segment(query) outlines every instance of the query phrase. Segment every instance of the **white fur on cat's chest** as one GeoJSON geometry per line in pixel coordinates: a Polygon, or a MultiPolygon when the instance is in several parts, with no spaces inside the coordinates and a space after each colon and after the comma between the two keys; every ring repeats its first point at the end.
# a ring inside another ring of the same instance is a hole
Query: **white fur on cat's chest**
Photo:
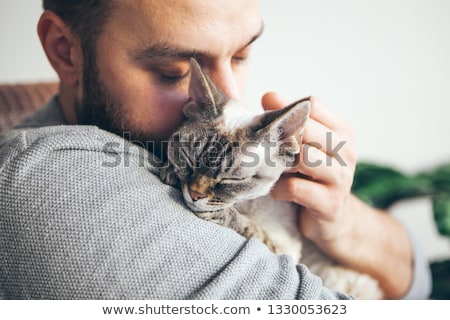
{"type": "Polygon", "coordinates": [[[243,202],[236,205],[241,213],[245,213],[251,220],[264,227],[265,231],[270,234],[271,240],[282,253],[290,255],[293,259],[295,264],[300,262],[302,247],[301,237],[298,226],[298,206],[292,203],[283,201],[278,201],[269,196],[265,196],[256,199],[243,202]]]}

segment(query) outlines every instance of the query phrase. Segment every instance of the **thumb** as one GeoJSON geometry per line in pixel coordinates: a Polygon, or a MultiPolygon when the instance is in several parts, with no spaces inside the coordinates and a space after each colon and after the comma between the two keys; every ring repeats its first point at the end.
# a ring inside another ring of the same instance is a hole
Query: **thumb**
{"type": "Polygon", "coordinates": [[[263,106],[264,110],[275,110],[280,109],[288,105],[288,101],[277,93],[273,92],[269,92],[265,94],[264,94],[261,101],[263,106]]]}

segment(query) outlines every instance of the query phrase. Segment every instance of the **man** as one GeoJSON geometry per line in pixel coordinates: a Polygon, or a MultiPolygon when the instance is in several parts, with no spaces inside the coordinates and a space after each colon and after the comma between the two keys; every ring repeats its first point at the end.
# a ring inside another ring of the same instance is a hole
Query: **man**
{"type": "MultiPolygon", "coordinates": [[[[159,299],[198,298],[229,299],[301,299],[346,298],[323,287],[320,281],[303,266],[296,266],[288,257],[272,255],[257,239],[246,240],[232,231],[198,219],[185,208],[178,192],[160,182],[155,169],[142,159],[143,150],[126,143],[122,137],[145,146],[158,157],[165,157],[160,142],[164,141],[182,120],[182,108],[188,100],[189,60],[194,55],[215,83],[230,97],[239,100],[242,96],[251,45],[263,32],[258,0],[176,0],[172,1],[140,0],[66,1],[44,0],[45,11],[38,24],[38,33],[47,56],[60,79],[60,93],[44,109],[0,140],[0,190],[2,201],[0,232],[1,268],[0,296],[6,298],[87,299],[94,298],[159,299]],[[111,164],[112,155],[120,162],[111,164]]],[[[276,198],[293,201],[302,206],[300,230],[325,252],[343,264],[377,278],[387,298],[425,297],[430,287],[425,261],[414,255],[409,236],[402,226],[389,216],[365,205],[350,193],[356,159],[351,129],[316,98],[312,98],[311,120],[304,137],[310,159],[322,160],[323,166],[310,167],[302,163],[295,170],[310,179],[300,178],[296,172],[284,175],[272,192],[276,198]],[[332,132],[332,143],[346,142],[339,155],[348,165],[342,166],[323,148],[327,132],[332,132]]],[[[261,101],[265,109],[280,108],[288,103],[274,93],[267,93],[261,101]]]]}

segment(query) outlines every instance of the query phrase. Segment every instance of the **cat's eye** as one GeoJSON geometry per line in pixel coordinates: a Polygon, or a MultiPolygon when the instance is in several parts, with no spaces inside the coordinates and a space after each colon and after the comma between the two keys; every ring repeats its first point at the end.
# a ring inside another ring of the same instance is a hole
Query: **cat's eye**
{"type": "Polygon", "coordinates": [[[220,181],[220,183],[225,184],[232,184],[241,183],[246,181],[252,178],[250,177],[246,177],[244,178],[225,178],[220,181]]]}

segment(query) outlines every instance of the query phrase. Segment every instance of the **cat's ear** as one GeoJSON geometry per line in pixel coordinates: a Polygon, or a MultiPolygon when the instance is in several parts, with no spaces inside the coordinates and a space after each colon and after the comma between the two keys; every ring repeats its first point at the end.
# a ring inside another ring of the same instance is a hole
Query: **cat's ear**
{"type": "Polygon", "coordinates": [[[184,109],[184,112],[186,116],[191,118],[199,115],[199,112],[205,119],[211,119],[215,118],[222,113],[223,108],[229,100],[229,99],[215,84],[206,73],[195,59],[191,57],[190,64],[190,72],[189,95],[191,100],[184,109]]]}
{"type": "Polygon", "coordinates": [[[260,116],[254,129],[254,130],[258,136],[262,136],[272,140],[281,141],[286,141],[294,139],[299,144],[309,116],[310,110],[310,103],[309,98],[297,101],[282,109],[266,112],[260,116]]]}

